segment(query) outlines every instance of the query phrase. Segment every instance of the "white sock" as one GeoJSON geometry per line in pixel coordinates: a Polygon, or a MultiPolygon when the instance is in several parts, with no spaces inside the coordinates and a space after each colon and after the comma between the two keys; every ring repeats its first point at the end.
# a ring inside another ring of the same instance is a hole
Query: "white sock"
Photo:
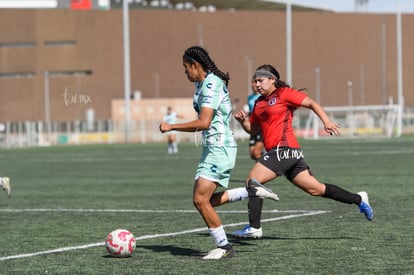
{"type": "Polygon", "coordinates": [[[209,233],[211,237],[212,237],[214,242],[217,247],[221,247],[226,245],[229,244],[225,231],[222,225],[218,226],[220,227],[214,228],[208,228],[209,233]]]}
{"type": "Polygon", "coordinates": [[[242,187],[238,188],[227,190],[229,198],[229,203],[232,202],[243,200],[248,198],[248,193],[245,187],[242,187]]]}

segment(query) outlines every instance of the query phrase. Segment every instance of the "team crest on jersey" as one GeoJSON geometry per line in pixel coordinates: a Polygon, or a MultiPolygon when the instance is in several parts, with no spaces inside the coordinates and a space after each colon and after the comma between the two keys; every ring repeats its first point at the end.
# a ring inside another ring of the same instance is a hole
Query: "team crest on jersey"
{"type": "Polygon", "coordinates": [[[211,172],[216,173],[217,171],[217,165],[211,165],[210,170],[211,172]]]}
{"type": "Polygon", "coordinates": [[[268,105],[271,106],[276,104],[276,97],[271,98],[268,102],[268,105]]]}

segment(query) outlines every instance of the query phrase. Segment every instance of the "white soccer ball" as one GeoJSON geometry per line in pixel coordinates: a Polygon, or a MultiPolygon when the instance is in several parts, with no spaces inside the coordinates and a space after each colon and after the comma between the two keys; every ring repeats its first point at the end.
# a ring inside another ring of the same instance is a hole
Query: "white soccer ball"
{"type": "Polygon", "coordinates": [[[111,256],[116,257],[122,258],[126,257],[130,257],[135,250],[136,246],[136,241],[133,235],[129,230],[123,229],[118,229],[113,231],[108,234],[106,239],[105,244],[107,250],[111,256]]]}

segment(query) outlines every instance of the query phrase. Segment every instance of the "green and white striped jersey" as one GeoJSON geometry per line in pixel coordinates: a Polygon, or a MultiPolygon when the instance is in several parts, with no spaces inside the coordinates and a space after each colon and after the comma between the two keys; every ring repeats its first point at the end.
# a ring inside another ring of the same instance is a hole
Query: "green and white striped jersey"
{"type": "Polygon", "coordinates": [[[202,107],[214,109],[214,112],[210,128],[202,131],[202,141],[204,146],[223,146],[236,147],[237,145],[231,128],[230,127],[230,123],[232,115],[232,105],[228,90],[223,80],[212,73],[209,73],[203,82],[195,82],[196,90],[194,96],[193,105],[196,112],[197,112],[199,116],[202,107]]]}

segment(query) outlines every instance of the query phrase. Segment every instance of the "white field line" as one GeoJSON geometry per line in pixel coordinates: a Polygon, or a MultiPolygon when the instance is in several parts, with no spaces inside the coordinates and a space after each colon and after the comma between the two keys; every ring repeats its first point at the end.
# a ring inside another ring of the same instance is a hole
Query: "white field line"
{"type": "MultiPolygon", "coordinates": [[[[90,248],[95,247],[103,246],[106,244],[103,242],[94,243],[85,245],[58,248],[56,249],[29,253],[0,257],[0,261],[30,257],[55,253],[59,253],[67,251],[78,250],[90,248]]],[[[290,219],[295,218],[306,216],[318,215],[328,213],[331,211],[311,211],[293,210],[290,212],[296,212],[299,214],[293,214],[285,216],[272,218],[264,219],[260,222],[270,222],[274,221],[290,219]]],[[[159,234],[147,235],[135,238],[136,240],[151,239],[174,236],[192,233],[206,231],[206,227],[201,228],[197,228],[189,230],[159,234]]],[[[224,227],[231,227],[243,225],[247,222],[241,222],[239,223],[235,223],[224,225],[224,227]]],[[[275,210],[275,213],[283,211],[275,210]]],[[[147,212],[150,210],[141,210],[147,212]]],[[[221,211],[224,212],[230,212],[228,211],[221,211]]],[[[103,210],[98,212],[104,212],[103,210]]],[[[174,212],[173,210],[168,212],[174,212]]],[[[194,210],[190,212],[195,212],[194,210]]],[[[229,211],[232,213],[234,211],[229,211]]],[[[274,211],[273,209],[270,212],[274,211]]],[[[169,211],[165,211],[164,213],[169,211]]],[[[245,211],[242,212],[245,213],[245,211]]]]}
{"type": "MultiPolygon", "coordinates": [[[[11,212],[15,213],[26,212],[79,212],[77,213],[86,212],[107,212],[128,213],[198,213],[197,210],[155,210],[133,209],[86,209],[78,208],[80,209],[56,208],[23,208],[21,209],[0,209],[0,212],[11,212]]],[[[268,213],[301,213],[316,212],[309,210],[278,210],[264,210],[261,212],[268,213]]],[[[247,210],[217,210],[216,213],[247,213],[247,210]]]]}

